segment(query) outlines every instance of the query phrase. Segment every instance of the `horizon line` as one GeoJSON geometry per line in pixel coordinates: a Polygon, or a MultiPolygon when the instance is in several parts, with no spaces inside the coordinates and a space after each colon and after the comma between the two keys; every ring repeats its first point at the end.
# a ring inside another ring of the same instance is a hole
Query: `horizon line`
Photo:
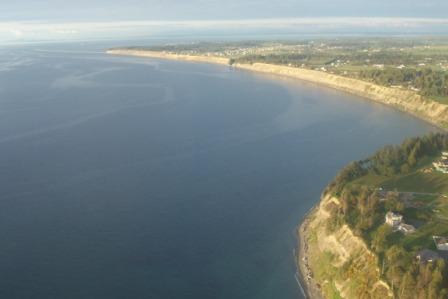
{"type": "Polygon", "coordinates": [[[0,41],[50,38],[55,39],[64,39],[85,36],[96,36],[112,34],[127,35],[143,34],[151,36],[171,31],[200,30],[239,30],[243,24],[245,30],[264,30],[269,29],[282,30],[305,30],[318,31],[359,28],[366,30],[381,28],[388,30],[414,30],[440,27],[448,34],[448,18],[419,18],[397,17],[307,17],[305,18],[266,18],[232,19],[198,20],[135,20],[103,21],[73,21],[57,22],[48,20],[30,21],[0,21],[0,41]]]}

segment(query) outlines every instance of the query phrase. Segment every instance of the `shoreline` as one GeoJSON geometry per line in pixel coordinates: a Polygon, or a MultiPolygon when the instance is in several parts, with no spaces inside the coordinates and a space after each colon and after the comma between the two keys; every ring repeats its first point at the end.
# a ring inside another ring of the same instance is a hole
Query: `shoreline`
{"type": "MultiPolygon", "coordinates": [[[[295,79],[316,84],[341,91],[383,104],[411,115],[432,125],[444,131],[448,131],[448,105],[429,100],[412,91],[382,86],[377,85],[366,81],[330,74],[325,72],[279,65],[261,63],[247,64],[242,64],[236,63],[231,66],[241,70],[250,71],[295,79]]],[[[131,56],[153,58],[169,60],[225,65],[230,66],[229,62],[229,58],[210,56],[186,55],[134,49],[110,49],[105,52],[110,55],[131,56]]]]}
{"type": "MultiPolygon", "coordinates": [[[[306,299],[324,299],[317,285],[312,278],[307,278],[309,270],[307,270],[306,265],[304,261],[307,260],[306,245],[305,237],[306,231],[306,226],[309,221],[309,217],[318,207],[319,203],[318,203],[306,213],[300,225],[296,228],[297,244],[294,255],[297,271],[295,275],[295,278],[302,292],[306,299]]],[[[214,64],[225,65],[229,66],[229,60],[225,58],[180,55],[149,51],[131,50],[125,50],[118,49],[114,50],[108,50],[106,54],[125,56],[132,56],[152,58],[171,60],[214,64]]],[[[240,65],[234,66],[242,69],[246,69],[239,67],[240,65]]]]}
{"type": "Polygon", "coordinates": [[[106,51],[106,54],[114,55],[127,56],[145,57],[150,58],[156,58],[161,59],[182,61],[203,63],[207,63],[225,65],[229,65],[229,59],[225,58],[208,56],[198,56],[175,54],[160,52],[143,50],[125,49],[111,49],[106,51]]]}
{"type": "MultiPolygon", "coordinates": [[[[383,104],[416,117],[444,131],[448,131],[448,106],[434,101],[430,101],[411,91],[381,86],[356,79],[348,78],[323,72],[277,65],[258,63],[252,64],[235,64],[231,66],[238,69],[290,78],[305,81],[341,91],[383,104]]],[[[324,299],[320,287],[315,281],[308,263],[307,229],[310,222],[310,218],[319,206],[321,199],[318,203],[305,214],[300,224],[296,229],[297,245],[294,256],[296,261],[297,271],[295,277],[299,286],[307,299],[324,299]]],[[[145,57],[150,58],[225,65],[230,66],[228,58],[205,56],[193,56],[133,49],[114,49],[107,51],[107,54],[115,55],[145,57]]]]}

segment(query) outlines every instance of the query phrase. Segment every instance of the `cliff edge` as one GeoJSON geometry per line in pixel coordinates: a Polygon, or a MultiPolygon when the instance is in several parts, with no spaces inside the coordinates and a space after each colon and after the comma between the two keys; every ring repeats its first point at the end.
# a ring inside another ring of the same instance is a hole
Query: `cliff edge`
{"type": "Polygon", "coordinates": [[[391,290],[388,284],[380,278],[380,272],[377,256],[369,250],[363,240],[355,235],[347,225],[343,225],[335,230],[329,230],[328,226],[330,215],[330,211],[341,204],[336,197],[325,195],[317,207],[312,211],[299,228],[299,245],[300,250],[298,263],[309,297],[314,299],[321,298],[393,298],[391,290]]]}

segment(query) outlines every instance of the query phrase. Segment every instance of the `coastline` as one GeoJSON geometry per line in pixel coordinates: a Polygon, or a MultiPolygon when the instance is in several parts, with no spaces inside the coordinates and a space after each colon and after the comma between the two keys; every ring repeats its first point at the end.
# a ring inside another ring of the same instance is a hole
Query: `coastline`
{"type": "MultiPolygon", "coordinates": [[[[386,87],[355,79],[343,77],[313,70],[295,68],[286,66],[257,63],[251,65],[247,64],[234,64],[233,67],[244,70],[267,74],[271,74],[300,80],[318,84],[327,87],[353,94],[391,107],[414,116],[446,131],[448,127],[448,105],[441,104],[436,102],[427,100],[412,91],[386,87]]],[[[296,263],[297,269],[296,279],[307,299],[325,299],[319,286],[313,278],[313,274],[308,264],[309,257],[307,239],[308,227],[311,221],[311,217],[317,210],[322,199],[308,212],[305,215],[300,225],[297,229],[296,263]]],[[[126,49],[107,50],[108,54],[114,55],[133,56],[193,62],[225,65],[229,65],[229,59],[225,58],[208,56],[197,56],[183,55],[160,52],[126,49]]]]}
{"type": "MultiPolygon", "coordinates": [[[[368,82],[356,79],[331,74],[324,72],[300,68],[262,63],[246,64],[242,64],[236,63],[231,66],[239,69],[261,73],[281,76],[313,83],[352,94],[383,104],[412,115],[445,131],[448,131],[448,105],[426,99],[413,91],[389,87],[381,86],[368,82]]],[[[210,56],[186,55],[169,53],[134,49],[110,49],[105,53],[112,55],[144,57],[171,60],[225,65],[229,65],[229,58],[210,56]]]]}
{"type": "Polygon", "coordinates": [[[229,65],[229,59],[225,58],[208,56],[195,56],[175,54],[161,52],[141,50],[123,49],[111,49],[106,51],[107,54],[115,55],[128,56],[132,56],[163,59],[170,60],[186,61],[191,62],[207,63],[225,65],[229,65]]]}

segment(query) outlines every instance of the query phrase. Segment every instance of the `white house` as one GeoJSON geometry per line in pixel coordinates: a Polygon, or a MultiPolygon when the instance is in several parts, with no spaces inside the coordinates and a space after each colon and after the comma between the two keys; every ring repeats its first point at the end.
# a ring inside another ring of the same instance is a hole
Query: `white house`
{"type": "Polygon", "coordinates": [[[397,213],[392,212],[388,212],[387,214],[386,212],[385,220],[386,224],[387,224],[395,228],[396,228],[402,223],[403,217],[403,216],[397,213]]]}

